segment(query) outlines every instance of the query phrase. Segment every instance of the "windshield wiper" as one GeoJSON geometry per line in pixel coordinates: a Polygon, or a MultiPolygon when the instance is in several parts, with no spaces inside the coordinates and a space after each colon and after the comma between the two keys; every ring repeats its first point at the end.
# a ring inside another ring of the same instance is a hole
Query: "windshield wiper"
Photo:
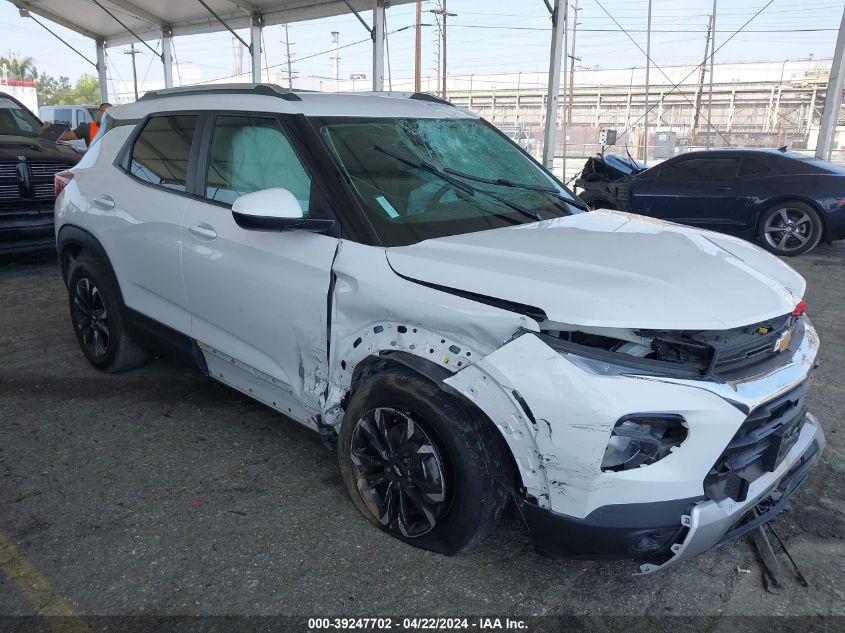
{"type": "Polygon", "coordinates": [[[375,145],[374,149],[394,158],[399,161],[432,174],[468,194],[473,196],[477,189],[445,174],[436,167],[428,163],[417,159],[393,147],[385,145],[375,145]]]}
{"type": "Polygon", "coordinates": [[[501,203],[535,221],[543,220],[541,216],[517,203],[507,200],[487,191],[470,185],[450,176],[447,172],[452,170],[442,171],[432,164],[422,161],[391,146],[383,145],[377,145],[373,148],[399,161],[432,174],[457,188],[469,194],[480,193],[501,203]]]}
{"type": "Polygon", "coordinates": [[[444,172],[470,180],[483,183],[523,189],[545,193],[552,193],[559,196],[559,191],[553,188],[537,185],[533,185],[525,183],[518,183],[502,178],[491,179],[462,172],[447,167],[443,170],[444,172]]]}
{"type": "Polygon", "coordinates": [[[444,172],[470,180],[483,183],[538,192],[548,194],[559,200],[567,203],[581,209],[588,210],[588,207],[578,201],[564,196],[555,188],[516,182],[502,178],[490,179],[462,172],[449,168],[445,168],[444,172]]]}

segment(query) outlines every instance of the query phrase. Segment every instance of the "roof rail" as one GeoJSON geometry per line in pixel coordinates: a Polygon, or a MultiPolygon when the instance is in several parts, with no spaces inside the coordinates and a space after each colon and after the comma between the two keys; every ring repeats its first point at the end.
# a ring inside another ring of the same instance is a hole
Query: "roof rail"
{"type": "Polygon", "coordinates": [[[451,102],[431,94],[422,92],[414,92],[408,97],[411,99],[436,103],[440,104],[454,106],[451,102]]]}
{"type": "Polygon", "coordinates": [[[292,91],[274,84],[263,83],[259,84],[233,84],[221,84],[201,86],[189,86],[164,89],[146,92],[138,101],[142,101],[174,96],[191,96],[203,94],[233,94],[271,96],[290,101],[301,101],[300,97],[292,91]]]}

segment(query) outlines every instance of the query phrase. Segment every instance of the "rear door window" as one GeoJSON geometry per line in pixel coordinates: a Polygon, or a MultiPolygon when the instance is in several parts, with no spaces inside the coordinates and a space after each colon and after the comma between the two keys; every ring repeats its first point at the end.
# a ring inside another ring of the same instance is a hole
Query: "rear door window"
{"type": "Polygon", "coordinates": [[[271,188],[285,188],[292,192],[299,201],[304,213],[308,215],[310,200],[311,180],[292,145],[277,119],[268,117],[221,115],[216,117],[212,138],[206,184],[206,197],[213,201],[231,204],[240,196],[259,190],[271,188]]]}
{"type": "Polygon", "coordinates": [[[736,176],[739,160],[734,158],[708,158],[693,158],[682,160],[666,166],[661,169],[660,178],[673,179],[699,179],[730,178],[736,176]]]}
{"type": "Polygon", "coordinates": [[[198,119],[197,115],[176,115],[174,116],[161,116],[150,118],[133,144],[129,162],[129,172],[140,180],[175,191],[185,192],[187,188],[189,159],[198,119]]]}

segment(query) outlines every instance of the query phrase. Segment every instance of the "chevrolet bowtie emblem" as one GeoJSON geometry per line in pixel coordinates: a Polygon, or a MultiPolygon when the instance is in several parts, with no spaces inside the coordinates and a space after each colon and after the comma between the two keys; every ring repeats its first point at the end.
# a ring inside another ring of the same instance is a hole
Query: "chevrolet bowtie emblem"
{"type": "Polygon", "coordinates": [[[774,345],[773,350],[775,352],[781,352],[787,349],[791,341],[792,335],[792,331],[786,331],[778,338],[774,345]]]}

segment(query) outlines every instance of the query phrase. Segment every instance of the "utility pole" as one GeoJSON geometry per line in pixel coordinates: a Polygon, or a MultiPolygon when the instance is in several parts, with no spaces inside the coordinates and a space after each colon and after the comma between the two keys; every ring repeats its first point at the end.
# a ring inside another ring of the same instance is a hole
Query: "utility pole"
{"type": "Polygon", "coordinates": [[[652,12],[652,0],[649,0],[648,5],[647,33],[646,52],[645,94],[645,103],[643,133],[643,151],[642,156],[644,165],[648,165],[648,150],[649,128],[649,101],[650,79],[650,48],[651,34],[652,12]]]}
{"type": "Polygon", "coordinates": [[[458,14],[448,12],[446,6],[446,0],[442,0],[442,4],[439,9],[433,10],[429,12],[436,15],[442,16],[441,42],[440,61],[442,76],[440,84],[440,94],[441,98],[446,99],[447,91],[447,17],[454,17],[458,14]]]}
{"type": "Polygon", "coordinates": [[[135,100],[138,101],[138,87],[137,78],[136,63],[135,56],[141,52],[135,49],[133,41],[130,51],[124,51],[124,54],[132,55],[132,65],[133,79],[135,100]]]}
{"type": "Polygon", "coordinates": [[[815,153],[816,158],[829,161],[832,154],[831,144],[837,123],[841,102],[843,81],[845,77],[845,11],[842,18],[833,58],[823,107],[815,153]]]}
{"type": "Polygon", "coordinates": [[[332,75],[335,80],[340,80],[340,68],[339,61],[340,63],[339,48],[339,32],[333,31],[331,34],[332,51],[330,55],[330,58],[332,62],[332,75]]]}
{"type": "Polygon", "coordinates": [[[578,26],[577,16],[579,9],[578,4],[578,0],[576,0],[573,8],[574,14],[572,29],[572,41],[570,59],[570,70],[569,83],[568,106],[566,115],[567,123],[572,124],[572,118],[573,96],[574,90],[574,73],[576,60],[580,61],[580,58],[575,57],[576,38],[577,24],[578,26]]]}
{"type": "Polygon", "coordinates": [[[415,39],[415,80],[414,87],[415,92],[421,92],[421,0],[417,0],[416,4],[415,39]]]}
{"type": "Polygon", "coordinates": [[[711,14],[708,18],[708,24],[705,44],[704,59],[700,67],[698,86],[694,103],[694,112],[691,133],[691,141],[694,136],[698,127],[699,121],[699,113],[701,105],[701,99],[703,91],[704,77],[707,65],[709,50],[713,16],[711,14]]]}
{"type": "Polygon", "coordinates": [[[437,32],[434,44],[435,44],[435,55],[436,68],[435,73],[437,85],[436,93],[439,95],[441,92],[441,57],[442,35],[442,28],[439,16],[435,16],[437,28],[437,32]]]}
{"type": "Polygon", "coordinates": [[[284,41],[286,52],[286,61],[287,71],[288,85],[289,89],[292,89],[292,70],[290,50],[289,33],[289,28],[286,22],[284,26],[285,30],[285,41],[284,41]]]}
{"type": "Polygon", "coordinates": [[[715,131],[715,126],[712,126],[712,103],[714,76],[714,58],[716,46],[715,45],[716,8],[717,0],[713,0],[713,10],[711,24],[711,40],[712,42],[710,56],[710,77],[708,101],[708,116],[707,141],[708,148],[711,144],[710,142],[711,134],[711,126],[713,127],[713,131],[715,131]]]}

